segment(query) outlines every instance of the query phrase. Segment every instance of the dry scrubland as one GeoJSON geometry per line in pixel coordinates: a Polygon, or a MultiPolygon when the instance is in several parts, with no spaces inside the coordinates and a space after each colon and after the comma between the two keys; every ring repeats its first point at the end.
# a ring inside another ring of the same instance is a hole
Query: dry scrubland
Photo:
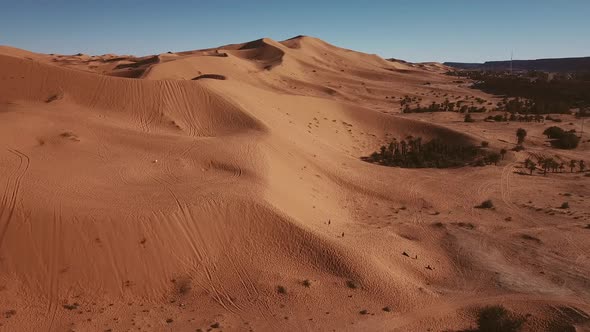
{"type": "MultiPolygon", "coordinates": [[[[266,39],[214,49],[164,54],[141,58],[127,56],[43,55],[3,46],[0,53],[0,330],[13,331],[249,331],[305,330],[340,331],[488,331],[485,327],[503,324],[505,330],[564,331],[589,329],[590,297],[590,179],[578,170],[544,174],[523,168],[524,159],[545,156],[564,161],[590,159],[587,137],[575,150],[553,150],[542,133],[551,123],[481,122],[489,113],[474,114],[475,123],[465,123],[461,114],[455,112],[400,114],[403,97],[421,97],[424,105],[451,97],[496,103],[499,99],[468,88],[469,82],[457,83],[440,64],[411,64],[338,48],[315,38],[299,37],[281,42],[266,39]],[[509,151],[497,165],[440,169],[410,169],[380,166],[360,160],[394,138],[412,136],[474,146],[487,140],[490,149],[509,151]],[[518,127],[526,129],[525,151],[513,152],[518,127]],[[475,207],[490,199],[492,206],[475,207]]],[[[563,129],[579,129],[582,120],[561,114],[563,129]]]]}

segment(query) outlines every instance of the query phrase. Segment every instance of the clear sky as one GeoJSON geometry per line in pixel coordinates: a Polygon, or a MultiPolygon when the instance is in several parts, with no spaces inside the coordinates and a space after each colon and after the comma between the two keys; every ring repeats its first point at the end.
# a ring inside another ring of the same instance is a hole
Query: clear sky
{"type": "Polygon", "coordinates": [[[488,0],[435,0],[339,1],[305,0],[293,1],[219,0],[195,1],[137,0],[0,0],[0,43],[37,52],[71,54],[79,52],[93,54],[113,53],[143,55],[172,51],[192,50],[248,41],[264,37],[282,40],[298,35],[310,35],[342,47],[410,61],[450,61],[473,62],[508,59],[513,49],[515,59],[555,57],[590,56],[590,0],[488,0]]]}

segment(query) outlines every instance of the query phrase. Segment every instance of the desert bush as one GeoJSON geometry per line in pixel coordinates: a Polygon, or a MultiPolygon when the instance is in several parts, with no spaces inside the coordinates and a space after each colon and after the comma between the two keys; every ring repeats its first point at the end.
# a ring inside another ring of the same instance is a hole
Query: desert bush
{"type": "Polygon", "coordinates": [[[549,138],[553,139],[557,139],[563,136],[566,132],[562,128],[555,126],[551,126],[544,130],[543,134],[549,138]]]}
{"type": "Polygon", "coordinates": [[[68,310],[74,310],[78,308],[79,306],[79,304],[78,303],[74,303],[72,304],[64,304],[63,307],[68,310]]]}
{"type": "Polygon", "coordinates": [[[565,149],[573,149],[577,147],[579,143],[580,138],[576,135],[574,130],[566,131],[559,127],[555,126],[552,126],[544,130],[543,134],[547,136],[548,138],[552,139],[551,144],[554,147],[565,149]]]}
{"type": "Polygon", "coordinates": [[[524,322],[522,318],[513,316],[502,306],[490,306],[481,310],[477,322],[478,332],[515,332],[520,331],[524,322]]]}
{"type": "Polygon", "coordinates": [[[354,281],[352,280],[348,280],[346,283],[347,287],[353,289],[354,289],[358,288],[358,284],[354,281]]]}
{"type": "Polygon", "coordinates": [[[492,201],[490,200],[484,200],[480,205],[476,206],[476,208],[487,209],[492,209],[494,206],[492,201]]]}
{"type": "Polygon", "coordinates": [[[562,149],[574,149],[578,146],[580,139],[575,133],[571,132],[566,132],[561,138],[554,140],[551,141],[551,145],[554,147],[562,149]]]}

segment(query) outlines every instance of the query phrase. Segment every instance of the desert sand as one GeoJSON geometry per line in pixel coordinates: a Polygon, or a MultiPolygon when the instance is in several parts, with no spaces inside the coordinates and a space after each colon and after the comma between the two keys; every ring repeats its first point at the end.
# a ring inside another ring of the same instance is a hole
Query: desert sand
{"type": "MultiPolygon", "coordinates": [[[[458,331],[475,329],[478,314],[484,306],[499,305],[525,318],[524,331],[581,331],[590,329],[590,179],[577,172],[519,175],[523,159],[541,153],[564,159],[590,159],[588,140],[571,151],[551,149],[541,133],[550,123],[494,123],[479,121],[489,114],[475,114],[476,123],[464,123],[461,113],[400,114],[400,99],[405,95],[423,98],[423,103],[474,96],[495,103],[497,99],[443,74],[449,69],[437,63],[413,64],[339,48],[316,38],[300,36],[282,42],[266,39],[204,50],[166,53],[144,57],[39,54],[4,46],[0,50],[0,331],[383,331],[458,331]],[[487,140],[494,149],[515,147],[515,128],[527,129],[526,151],[509,152],[499,165],[445,169],[405,169],[380,166],[360,160],[394,137],[416,136],[476,144],[487,140]],[[494,202],[495,209],[474,208],[487,198],[494,202]],[[570,209],[558,209],[567,200],[570,209]]],[[[582,122],[572,116],[562,116],[566,128],[579,128],[582,122]]]]}

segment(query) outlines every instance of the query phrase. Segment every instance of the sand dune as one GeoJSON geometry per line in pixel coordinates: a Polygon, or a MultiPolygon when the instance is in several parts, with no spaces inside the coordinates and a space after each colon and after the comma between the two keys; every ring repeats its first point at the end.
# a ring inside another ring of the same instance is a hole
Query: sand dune
{"type": "MultiPolygon", "coordinates": [[[[472,95],[494,102],[495,98],[453,82],[441,64],[412,64],[339,48],[314,37],[299,36],[279,43],[269,38],[211,49],[162,54],[139,58],[131,56],[46,55],[0,46],[0,288],[0,331],[65,331],[142,330],[146,331],[243,330],[455,331],[473,329],[479,312],[484,306],[502,304],[515,314],[526,316],[525,330],[589,329],[590,275],[588,229],[590,187],[578,173],[565,173],[549,177],[523,177],[514,173],[529,153],[551,153],[541,134],[544,124],[524,124],[529,132],[528,152],[510,153],[499,166],[439,170],[389,168],[360,161],[388,140],[412,135],[466,145],[489,141],[494,148],[511,148],[516,124],[464,123],[460,114],[399,114],[402,96],[422,97],[422,103],[472,95]],[[572,210],[544,213],[564,200],[568,192],[572,210]],[[473,207],[489,198],[497,205],[491,212],[473,207]]],[[[588,151],[588,141],[578,149],[561,157],[582,159],[588,151]]]]}

